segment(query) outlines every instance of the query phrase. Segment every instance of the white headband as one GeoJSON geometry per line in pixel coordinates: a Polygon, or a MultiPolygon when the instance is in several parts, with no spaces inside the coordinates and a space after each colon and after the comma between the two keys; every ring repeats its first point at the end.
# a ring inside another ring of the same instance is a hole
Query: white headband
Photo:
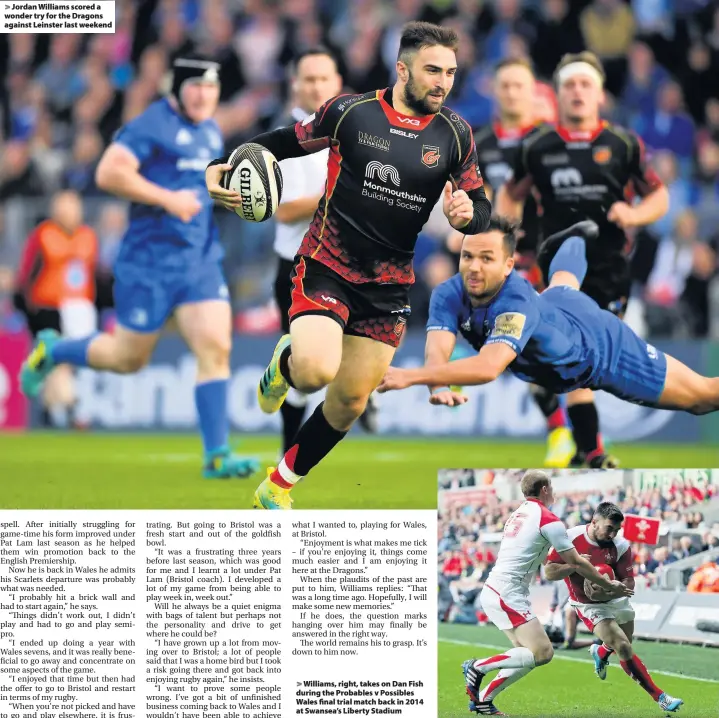
{"type": "Polygon", "coordinates": [[[578,61],[567,65],[560,70],[557,75],[559,85],[563,84],[568,80],[578,75],[583,75],[591,77],[601,89],[603,86],[603,80],[601,74],[593,66],[586,62],[582,61],[578,61]]]}

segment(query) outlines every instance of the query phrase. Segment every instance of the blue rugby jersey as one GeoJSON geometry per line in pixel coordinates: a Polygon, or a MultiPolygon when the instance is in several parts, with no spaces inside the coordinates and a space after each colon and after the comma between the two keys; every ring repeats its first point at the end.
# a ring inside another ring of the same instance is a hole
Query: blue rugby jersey
{"type": "Polygon", "coordinates": [[[202,263],[219,261],[223,254],[216,225],[213,220],[213,201],[206,192],[205,171],[209,161],[224,151],[222,136],[215,120],[210,119],[196,125],[175,110],[166,98],[152,103],[145,112],[121,128],[113,140],[130,150],[140,162],[140,173],[144,178],[169,190],[194,190],[202,206],[202,210],[186,224],[159,207],[135,203],[131,204],[129,225],[117,257],[117,265],[138,269],[162,267],[171,270],[193,268],[202,263]]]}

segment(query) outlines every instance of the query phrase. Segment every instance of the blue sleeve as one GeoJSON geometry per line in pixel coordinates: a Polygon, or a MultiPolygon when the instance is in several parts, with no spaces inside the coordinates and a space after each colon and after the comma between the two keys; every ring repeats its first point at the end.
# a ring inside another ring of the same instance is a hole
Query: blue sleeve
{"type": "Polygon", "coordinates": [[[456,334],[459,328],[459,322],[461,310],[461,294],[457,289],[455,280],[452,278],[436,287],[432,292],[430,301],[429,316],[426,328],[427,331],[442,330],[449,331],[456,334]]]}
{"type": "Polygon", "coordinates": [[[491,329],[485,345],[503,342],[508,345],[518,354],[522,352],[531,336],[539,324],[540,318],[539,310],[533,290],[526,291],[515,291],[508,293],[506,297],[500,297],[492,311],[491,329]]]}
{"type": "Polygon", "coordinates": [[[151,125],[145,113],[144,113],[119,129],[115,134],[113,141],[124,146],[129,149],[138,160],[142,163],[148,159],[152,152],[154,141],[151,130],[151,125]]]}

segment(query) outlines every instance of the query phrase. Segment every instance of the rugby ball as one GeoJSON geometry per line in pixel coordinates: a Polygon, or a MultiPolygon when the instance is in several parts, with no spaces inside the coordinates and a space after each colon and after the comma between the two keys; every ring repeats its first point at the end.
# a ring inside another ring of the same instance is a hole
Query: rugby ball
{"type": "MultiPolygon", "coordinates": [[[[584,584],[584,591],[588,598],[598,601],[609,600],[609,595],[600,587],[592,582],[588,579],[585,579],[584,584]]],[[[604,564],[600,564],[595,567],[599,573],[603,575],[610,580],[615,580],[615,573],[611,566],[604,564]]]]}
{"type": "Polygon", "coordinates": [[[251,222],[262,222],[272,218],[281,200],[283,183],[281,170],[275,156],[261,145],[254,143],[246,143],[235,149],[231,154],[228,161],[233,167],[223,175],[222,186],[226,189],[237,191],[241,198],[241,206],[234,210],[241,218],[251,222]]]}

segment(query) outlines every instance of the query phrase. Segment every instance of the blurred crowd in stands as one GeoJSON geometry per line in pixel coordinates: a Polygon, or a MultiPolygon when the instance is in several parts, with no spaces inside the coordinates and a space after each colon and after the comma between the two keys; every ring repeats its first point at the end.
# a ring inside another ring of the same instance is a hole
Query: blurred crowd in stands
{"type": "MultiPolygon", "coordinates": [[[[494,111],[491,85],[492,67],[500,58],[512,55],[531,57],[541,78],[549,79],[562,53],[590,49],[604,61],[608,74],[606,117],[640,131],[653,154],[653,162],[671,192],[671,210],[665,218],[636,237],[635,274],[640,321],[652,336],[705,336],[719,319],[712,307],[717,269],[719,202],[719,8],[707,0],[325,0],[118,0],[114,35],[0,35],[0,105],[2,109],[0,204],[0,296],[8,294],[25,235],[46,215],[49,195],[61,189],[74,189],[85,197],[85,218],[95,228],[101,244],[101,268],[110,267],[126,222],[124,206],[101,195],[94,182],[94,168],[117,127],[141,113],[162,89],[171,59],[192,50],[204,53],[221,63],[222,94],[218,120],[230,147],[269,127],[288,107],[287,69],[297,51],[323,42],[336,52],[347,90],[361,92],[392,83],[399,32],[405,21],[419,18],[453,25],[462,37],[457,80],[449,104],[477,128],[490,121],[494,111]]],[[[227,265],[237,309],[253,308],[256,328],[274,329],[271,306],[271,224],[251,225],[224,211],[219,213],[228,254],[227,265]]],[[[455,271],[457,255],[445,245],[447,231],[428,227],[417,247],[418,282],[413,296],[415,326],[423,325],[429,289],[455,271]]]]}
{"type": "MultiPolygon", "coordinates": [[[[677,476],[660,487],[637,491],[631,488],[618,488],[608,491],[576,491],[558,494],[550,509],[570,527],[591,522],[594,508],[602,501],[613,501],[624,513],[663,519],[660,543],[656,547],[637,543],[632,546],[637,587],[657,587],[664,566],[708,550],[719,550],[719,521],[706,521],[701,507],[719,493],[719,487],[712,483],[677,476]]],[[[505,522],[521,502],[501,500],[487,491],[479,501],[454,503],[440,509],[438,536],[438,573],[440,585],[452,592],[456,605],[464,597],[473,595],[481,588],[495,562],[505,522]]],[[[719,593],[719,554],[716,554],[697,568],[684,571],[683,582],[690,591],[719,593]]],[[[459,471],[464,473],[464,487],[489,485],[489,478],[496,479],[496,473],[483,470],[458,470],[444,473],[443,479],[445,488],[451,484],[458,489],[459,471]],[[476,473],[476,483],[469,481],[468,474],[476,473]]],[[[524,471],[501,471],[502,480],[519,482],[524,471]]],[[[545,582],[541,574],[538,582],[545,582]]],[[[565,473],[560,469],[555,475],[565,473]]]]}

